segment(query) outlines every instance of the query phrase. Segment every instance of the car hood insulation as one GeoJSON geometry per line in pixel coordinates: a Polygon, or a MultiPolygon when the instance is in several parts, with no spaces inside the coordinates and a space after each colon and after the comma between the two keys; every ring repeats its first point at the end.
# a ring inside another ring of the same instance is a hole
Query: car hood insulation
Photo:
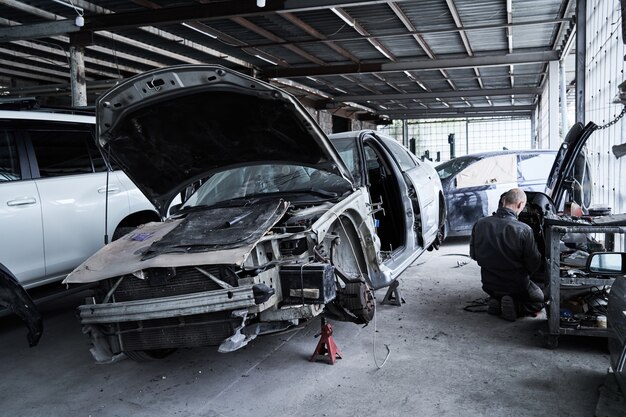
{"type": "Polygon", "coordinates": [[[120,239],[112,242],[93,255],[66,277],[64,284],[94,282],[113,277],[135,273],[148,268],[210,265],[242,265],[250,252],[263,237],[286,214],[289,203],[281,200],[246,207],[251,214],[243,217],[244,213],[240,207],[222,207],[218,218],[216,214],[211,212],[208,216],[215,216],[215,219],[198,217],[186,222],[186,218],[173,218],[163,223],[155,222],[146,224],[120,239]],[[210,229],[212,225],[229,237],[226,245],[217,244],[217,238],[209,236],[216,230],[210,229]],[[183,249],[178,240],[171,237],[184,233],[184,240],[195,248],[188,250],[183,249]],[[188,228],[203,222],[201,229],[188,234],[188,228]],[[226,227],[226,222],[238,219],[231,227],[226,227]],[[196,245],[202,241],[214,243],[211,245],[196,245]]]}

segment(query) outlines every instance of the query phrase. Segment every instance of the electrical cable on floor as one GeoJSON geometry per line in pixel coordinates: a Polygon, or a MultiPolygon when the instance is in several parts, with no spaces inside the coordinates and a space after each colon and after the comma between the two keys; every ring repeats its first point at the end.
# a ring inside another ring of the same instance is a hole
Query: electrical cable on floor
{"type": "Polygon", "coordinates": [[[372,351],[374,362],[378,369],[382,369],[382,368],[386,363],[389,357],[391,352],[388,344],[384,344],[385,348],[387,349],[387,353],[381,365],[379,365],[377,360],[376,353],[376,342],[377,324],[376,317],[377,315],[376,300],[374,300],[374,315],[373,319],[374,323],[374,328],[372,346],[372,351]]]}
{"type": "MultiPolygon", "coordinates": [[[[387,361],[389,357],[391,352],[389,347],[386,343],[384,345],[387,350],[387,353],[383,362],[379,365],[377,360],[376,353],[376,341],[377,323],[376,319],[377,315],[377,309],[376,305],[377,301],[374,295],[374,304],[373,302],[374,310],[373,318],[374,324],[374,329],[372,343],[372,350],[374,362],[378,369],[380,369],[384,366],[387,361]]],[[[343,230],[349,244],[355,260],[358,269],[361,277],[364,276],[357,259],[355,251],[350,238],[346,229],[340,217],[335,213],[333,213],[336,217],[343,230]]]]}

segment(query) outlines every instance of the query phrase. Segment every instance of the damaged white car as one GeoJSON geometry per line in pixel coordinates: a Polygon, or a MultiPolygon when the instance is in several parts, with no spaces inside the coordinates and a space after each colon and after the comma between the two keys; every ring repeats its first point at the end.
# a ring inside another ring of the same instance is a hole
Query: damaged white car
{"type": "Polygon", "coordinates": [[[163,356],[174,348],[217,345],[222,353],[239,349],[259,334],[280,330],[324,313],[335,319],[364,323],[372,319],[375,306],[373,290],[386,287],[425,250],[438,245],[443,217],[441,185],[433,168],[429,179],[416,177],[415,169],[400,166],[389,149],[378,148],[380,167],[368,168],[362,141],[351,141],[355,157],[349,170],[324,133],[294,97],[264,82],[218,66],[180,66],[152,71],[128,80],[108,92],[97,101],[98,146],[117,163],[150,200],[165,221],[161,223],[149,223],[100,250],[69,275],[64,283],[100,282],[99,290],[79,310],[81,323],[95,345],[92,352],[98,361],[107,361],[121,352],[136,360],[163,356]],[[370,196],[368,177],[375,173],[386,177],[385,183],[377,182],[376,196],[370,196]],[[381,236],[391,244],[381,250],[381,236]],[[350,170],[361,175],[356,182],[350,170]],[[182,204],[175,204],[182,194],[182,204]]]}

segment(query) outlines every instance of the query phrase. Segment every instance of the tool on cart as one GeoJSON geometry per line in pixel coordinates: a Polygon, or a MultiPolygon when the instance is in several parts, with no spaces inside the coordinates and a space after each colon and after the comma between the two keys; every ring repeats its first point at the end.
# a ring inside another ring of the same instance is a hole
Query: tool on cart
{"type": "Polygon", "coordinates": [[[325,318],[321,318],[321,328],[320,339],[314,352],[310,359],[311,362],[319,360],[327,360],[331,365],[335,365],[336,359],[342,359],[343,356],[340,350],[337,346],[332,336],[332,328],[331,324],[327,322],[325,318]]]}

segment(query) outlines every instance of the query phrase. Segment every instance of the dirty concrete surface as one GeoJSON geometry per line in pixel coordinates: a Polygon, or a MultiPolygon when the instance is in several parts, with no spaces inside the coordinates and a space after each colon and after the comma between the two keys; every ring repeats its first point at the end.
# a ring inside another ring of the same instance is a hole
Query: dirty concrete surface
{"type": "MultiPolygon", "coordinates": [[[[96,365],[90,356],[88,339],[82,333],[73,308],[82,301],[82,296],[75,296],[43,306],[44,334],[38,347],[28,348],[25,328],[13,317],[0,317],[0,416],[188,416],[192,417],[241,416],[593,416],[598,396],[597,390],[604,380],[609,361],[605,338],[561,337],[559,348],[553,351],[542,348],[542,339],[538,332],[545,324],[545,318],[524,318],[513,323],[482,313],[472,313],[462,310],[470,301],[485,297],[480,288],[479,269],[475,262],[458,254],[468,254],[468,239],[456,239],[446,243],[440,251],[426,253],[402,275],[400,289],[406,303],[399,307],[378,304],[376,320],[365,327],[333,321],[334,337],[344,356],[334,365],[307,362],[318,341],[319,321],[289,332],[258,338],[245,348],[230,354],[219,354],[213,347],[180,350],[163,360],[143,363],[124,360],[108,365],[96,365]],[[383,367],[378,369],[387,355],[386,345],[391,353],[383,367]]],[[[385,291],[378,291],[377,298],[382,301],[385,291]]]]}

